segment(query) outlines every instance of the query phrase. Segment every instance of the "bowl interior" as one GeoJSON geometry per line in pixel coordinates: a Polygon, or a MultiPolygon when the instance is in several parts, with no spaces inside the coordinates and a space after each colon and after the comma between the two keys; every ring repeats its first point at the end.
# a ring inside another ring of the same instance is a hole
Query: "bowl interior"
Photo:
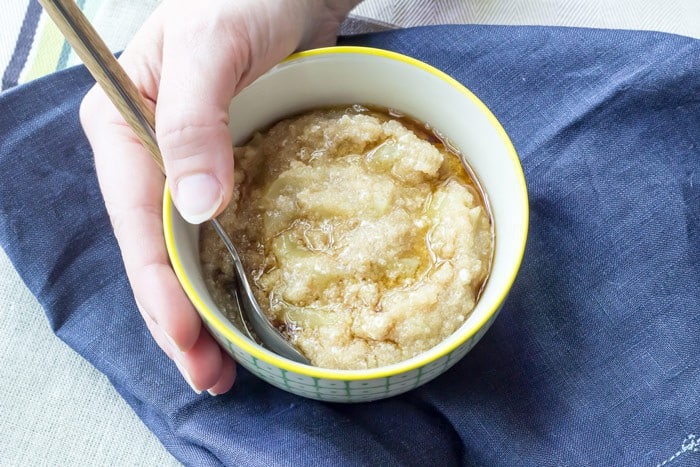
{"type": "Polygon", "coordinates": [[[235,144],[242,144],[254,131],[268,126],[281,118],[314,108],[345,104],[363,104],[395,109],[435,128],[461,152],[477,177],[490,205],[496,240],[491,273],[477,306],[462,326],[451,336],[436,347],[407,361],[374,370],[322,370],[294,363],[281,358],[250,342],[217,309],[202,279],[198,250],[198,228],[183,221],[167,198],[166,209],[172,211],[172,216],[166,216],[166,231],[174,267],[190,298],[208,323],[247,352],[272,364],[293,371],[330,378],[346,378],[354,373],[366,376],[380,376],[394,374],[420,366],[449,352],[477,332],[498,310],[513,282],[523,256],[528,224],[527,196],[523,174],[517,155],[504,130],[484,104],[456,81],[420,62],[392,53],[354,47],[337,47],[298,54],[274,68],[245,89],[233,100],[230,107],[231,131],[235,144]]]}

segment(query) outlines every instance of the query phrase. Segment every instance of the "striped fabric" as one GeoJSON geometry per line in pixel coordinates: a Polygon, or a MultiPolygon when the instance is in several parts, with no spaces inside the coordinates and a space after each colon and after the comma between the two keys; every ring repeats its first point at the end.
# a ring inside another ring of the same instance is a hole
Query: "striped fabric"
{"type": "MultiPolygon", "coordinates": [[[[644,29],[670,32],[700,38],[700,0],[554,0],[365,0],[354,10],[342,29],[342,33],[359,33],[390,28],[435,24],[510,24],[576,26],[607,28],[644,29]]],[[[79,59],[67,44],[55,26],[44,13],[36,0],[0,0],[0,70],[3,90],[78,63],[79,59]]],[[[121,50],[160,0],[75,0],[112,50],[121,50]]]]}
{"type": "MultiPolygon", "coordinates": [[[[12,26],[17,24],[21,25],[17,35],[19,38],[14,48],[7,51],[15,49],[12,54],[6,54],[2,57],[4,64],[4,71],[2,79],[2,89],[15,85],[18,82],[19,76],[28,58],[31,47],[31,39],[33,38],[39,19],[41,11],[39,5],[32,1],[29,6],[25,6],[26,9],[21,22],[17,22],[7,25],[12,26]]],[[[22,10],[16,6],[8,12],[11,20],[19,19],[19,14],[22,10]]]]}
{"type": "MultiPolygon", "coordinates": [[[[0,69],[3,70],[2,85],[3,90],[21,83],[30,81],[44,75],[77,63],[79,60],[56,27],[48,18],[43,11],[37,0],[4,0],[3,12],[8,16],[3,18],[3,29],[8,26],[10,30],[3,30],[2,35],[0,55],[0,69]],[[14,40],[14,45],[9,47],[10,40],[14,40]],[[21,25],[18,29],[13,27],[16,23],[21,25]]],[[[77,0],[77,3],[91,20],[102,3],[102,0],[77,0]]]]}
{"type": "MultiPolygon", "coordinates": [[[[0,71],[2,75],[2,90],[30,81],[42,76],[80,63],[80,60],[65,40],[57,28],[43,11],[37,0],[0,0],[0,11],[2,11],[2,27],[0,31],[0,71]]],[[[112,51],[121,50],[160,0],[76,0],[77,4],[96,28],[112,51]]]]}
{"type": "Polygon", "coordinates": [[[465,24],[541,25],[650,30],[669,32],[700,38],[700,0],[694,0],[506,0],[502,1],[492,0],[365,0],[354,11],[355,15],[370,18],[402,27],[437,24],[465,24]]]}

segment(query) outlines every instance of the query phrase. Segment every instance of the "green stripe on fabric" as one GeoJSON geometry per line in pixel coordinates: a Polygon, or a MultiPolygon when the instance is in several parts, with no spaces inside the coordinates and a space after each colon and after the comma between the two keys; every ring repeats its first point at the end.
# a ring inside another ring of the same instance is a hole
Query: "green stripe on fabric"
{"type": "MultiPolygon", "coordinates": [[[[42,17],[35,41],[35,49],[30,56],[31,62],[26,65],[24,74],[21,80],[23,82],[27,82],[48,74],[60,69],[66,65],[70,59],[72,49],[69,46],[65,56],[65,60],[61,65],[61,60],[65,43],[63,36],[53,22],[42,12],[42,17]]],[[[92,21],[100,7],[102,6],[103,0],[81,0],[79,4],[88,20],[92,21]]]]}
{"type": "Polygon", "coordinates": [[[33,54],[33,59],[27,70],[26,74],[22,78],[22,82],[28,82],[55,71],[61,51],[64,40],[60,32],[52,21],[43,12],[38,39],[35,42],[33,54]]]}

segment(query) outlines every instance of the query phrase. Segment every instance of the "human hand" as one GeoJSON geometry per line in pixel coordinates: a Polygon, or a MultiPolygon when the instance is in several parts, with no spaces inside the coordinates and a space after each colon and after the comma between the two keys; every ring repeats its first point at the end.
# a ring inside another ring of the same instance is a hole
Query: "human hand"
{"type": "MultiPolygon", "coordinates": [[[[349,0],[218,0],[201,3],[184,0],[165,0],[145,23],[118,60],[155,111],[157,136],[174,202],[183,217],[192,223],[199,224],[220,213],[230,201],[233,181],[232,143],[228,129],[230,100],[237,92],[295,50],[334,44],[340,22],[357,1],[349,0]]],[[[164,243],[162,219],[162,196],[165,179],[139,140],[99,88],[94,86],[84,98],[80,111],[81,123],[93,149],[98,180],[139,310],[156,342],[173,361],[195,392],[207,390],[214,395],[229,391],[235,379],[235,366],[231,357],[222,350],[208,332],[181,287],[170,265],[164,243]]]]}

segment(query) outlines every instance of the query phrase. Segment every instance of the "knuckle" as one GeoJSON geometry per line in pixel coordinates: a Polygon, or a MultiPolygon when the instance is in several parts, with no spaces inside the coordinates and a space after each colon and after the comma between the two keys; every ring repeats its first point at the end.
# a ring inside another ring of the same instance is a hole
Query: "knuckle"
{"type": "Polygon", "coordinates": [[[110,202],[109,198],[105,197],[105,203],[109,216],[110,222],[116,238],[122,246],[126,244],[126,240],[133,237],[134,225],[145,225],[148,223],[147,219],[159,219],[161,215],[161,207],[149,204],[128,208],[117,208],[115,203],[110,202]]]}
{"type": "Polygon", "coordinates": [[[180,125],[167,126],[157,130],[158,143],[161,148],[164,158],[172,162],[177,162],[192,159],[199,159],[207,153],[207,149],[210,145],[212,140],[216,138],[224,126],[224,122],[218,121],[207,123],[191,123],[180,125]]]}

